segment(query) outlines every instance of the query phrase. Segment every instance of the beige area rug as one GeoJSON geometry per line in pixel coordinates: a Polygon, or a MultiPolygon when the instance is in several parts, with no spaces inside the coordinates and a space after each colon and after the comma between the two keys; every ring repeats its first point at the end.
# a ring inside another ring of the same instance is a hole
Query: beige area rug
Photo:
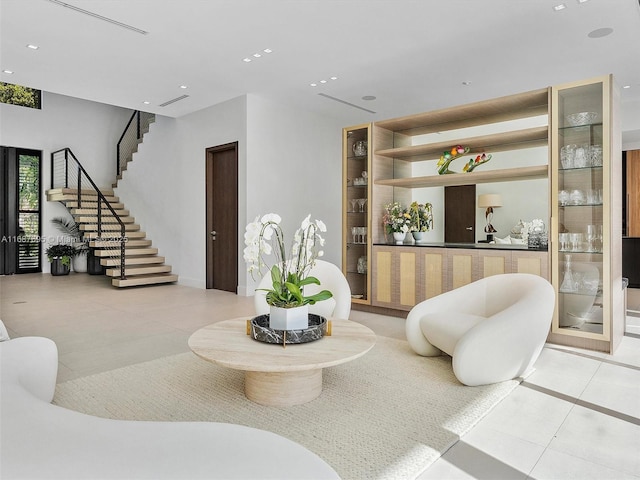
{"type": "Polygon", "coordinates": [[[62,383],[57,386],[54,404],[97,416],[130,420],[209,421],[236,423],[271,431],[300,443],[327,461],[343,479],[414,479],[516,387],[517,380],[481,387],[467,387],[460,384],[453,375],[450,357],[428,358],[417,356],[405,341],[378,336],[377,345],[368,353],[354,361],[324,370],[324,389],[320,397],[306,404],[292,407],[265,407],[247,400],[243,393],[243,373],[209,363],[190,353],[179,354],[62,383]]]}

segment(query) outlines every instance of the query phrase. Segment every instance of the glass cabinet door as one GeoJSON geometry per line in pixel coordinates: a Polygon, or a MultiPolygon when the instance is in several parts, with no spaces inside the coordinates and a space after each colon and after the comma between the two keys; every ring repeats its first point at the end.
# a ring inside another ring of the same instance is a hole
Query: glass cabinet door
{"type": "Polygon", "coordinates": [[[369,168],[371,155],[369,146],[371,129],[369,124],[343,129],[343,271],[351,289],[353,303],[369,303],[369,246],[370,228],[369,201],[370,195],[369,168]]]}
{"type": "Polygon", "coordinates": [[[555,125],[552,158],[552,216],[555,220],[554,238],[552,254],[552,279],[557,295],[557,307],[552,332],[608,340],[610,329],[610,289],[609,266],[611,259],[609,248],[611,210],[609,116],[608,101],[608,77],[601,81],[554,88],[553,92],[555,125]]]}

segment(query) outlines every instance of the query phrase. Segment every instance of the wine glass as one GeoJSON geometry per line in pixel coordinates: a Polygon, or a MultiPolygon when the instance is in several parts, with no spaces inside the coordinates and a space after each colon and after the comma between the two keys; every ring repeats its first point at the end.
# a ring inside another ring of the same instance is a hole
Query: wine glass
{"type": "Polygon", "coordinates": [[[356,238],[356,237],[358,233],[358,227],[352,227],[351,230],[353,238],[353,242],[354,244],[357,243],[356,238]]]}
{"type": "Polygon", "coordinates": [[[357,199],[358,207],[359,205],[359,210],[360,212],[364,212],[364,205],[366,204],[367,200],[366,198],[359,198],[361,199],[357,199]]]}
{"type": "Polygon", "coordinates": [[[572,232],[570,235],[571,250],[574,251],[580,251],[581,249],[583,238],[583,234],[581,233],[572,232]]]}
{"type": "Polygon", "coordinates": [[[598,239],[598,232],[597,225],[587,225],[587,230],[586,237],[588,248],[588,252],[597,252],[596,244],[596,240],[598,239]]]}
{"type": "Polygon", "coordinates": [[[560,233],[559,235],[560,251],[566,251],[568,250],[569,242],[569,233],[560,233]]]}
{"type": "Polygon", "coordinates": [[[359,199],[350,199],[351,207],[351,211],[354,212],[356,211],[356,207],[358,200],[359,199]]]}
{"type": "Polygon", "coordinates": [[[366,238],[365,240],[366,234],[366,227],[362,226],[364,227],[359,227],[360,239],[360,243],[366,243],[366,238]]]}

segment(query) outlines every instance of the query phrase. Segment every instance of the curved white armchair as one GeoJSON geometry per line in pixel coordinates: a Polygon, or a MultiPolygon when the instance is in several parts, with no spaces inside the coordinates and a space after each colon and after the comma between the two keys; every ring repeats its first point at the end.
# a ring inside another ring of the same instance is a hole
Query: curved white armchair
{"type": "MultiPolygon", "coordinates": [[[[311,270],[310,275],[319,279],[321,285],[309,285],[304,287],[304,291],[305,295],[312,295],[323,290],[328,290],[332,293],[333,297],[309,306],[309,312],[318,315],[329,318],[344,319],[348,319],[350,314],[351,304],[351,291],[348,283],[341,270],[335,264],[320,260],[316,260],[314,266],[311,270]]],[[[259,289],[269,289],[272,285],[269,271],[262,279],[256,288],[254,300],[255,309],[257,315],[263,315],[269,313],[269,306],[266,302],[266,292],[259,289]]]]}
{"type": "Polygon", "coordinates": [[[529,274],[503,274],[488,277],[424,301],[413,307],[406,320],[406,337],[412,348],[419,354],[425,356],[436,356],[444,352],[452,356],[454,374],[462,384],[473,386],[494,383],[519,377],[529,372],[545,344],[549,330],[555,305],[555,292],[550,283],[541,277],[529,274]]]}

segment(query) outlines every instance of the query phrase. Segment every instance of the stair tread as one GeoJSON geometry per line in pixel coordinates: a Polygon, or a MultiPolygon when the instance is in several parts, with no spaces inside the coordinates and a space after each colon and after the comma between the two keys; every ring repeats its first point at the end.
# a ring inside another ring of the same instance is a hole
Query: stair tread
{"type": "MultiPolygon", "coordinates": [[[[133,276],[137,276],[156,273],[171,273],[171,266],[167,265],[158,265],[156,266],[128,267],[126,268],[125,275],[128,277],[133,276]]],[[[104,272],[108,276],[115,277],[120,275],[120,268],[109,268],[104,272]]]]}
{"type": "MultiPolygon", "coordinates": [[[[129,239],[135,238],[138,239],[142,239],[146,237],[146,233],[143,231],[126,231],[126,238],[129,239]]],[[[101,232],[102,239],[106,239],[111,238],[119,239],[120,231],[118,230],[114,230],[112,231],[101,232]]],[[[99,236],[97,231],[87,231],[83,233],[85,237],[90,239],[94,239],[99,236]]]]}
{"type": "MultiPolygon", "coordinates": [[[[102,223],[102,229],[106,231],[121,231],[121,226],[117,223],[102,223]]],[[[88,223],[80,224],[79,229],[82,231],[97,231],[98,227],[97,222],[96,224],[88,223]]],[[[132,224],[125,224],[125,231],[136,231],[140,229],[140,225],[134,223],[132,224]]]]}
{"type": "Polygon", "coordinates": [[[155,275],[150,275],[138,276],[125,279],[113,278],[112,281],[112,285],[118,287],[140,286],[167,283],[178,282],[178,275],[172,274],[157,274],[155,275]]]}
{"type": "MultiPolygon", "coordinates": [[[[122,216],[116,217],[112,215],[106,215],[102,217],[102,223],[118,223],[118,217],[124,224],[131,223],[135,223],[135,218],[131,216],[122,216]]],[[[97,215],[94,216],[80,215],[74,220],[79,224],[97,224],[97,215]]]]}
{"type": "MultiPolygon", "coordinates": [[[[125,257],[134,256],[146,256],[155,255],[159,252],[157,247],[130,247],[132,248],[125,247],[125,257]]],[[[120,256],[120,247],[115,247],[113,248],[99,249],[95,252],[95,256],[100,257],[109,257],[120,256]]]]}
{"type": "MultiPolygon", "coordinates": [[[[82,200],[82,208],[93,208],[97,209],[97,201],[86,201],[82,200]]],[[[124,208],[124,204],[120,202],[108,202],[114,210],[122,209],[124,208]]],[[[77,201],[68,201],[64,203],[67,208],[77,208],[77,201]]],[[[108,209],[108,207],[105,207],[103,203],[102,209],[108,209]]]]}
{"type": "MultiPolygon", "coordinates": [[[[97,208],[70,208],[70,213],[75,216],[76,215],[81,215],[83,216],[88,215],[90,216],[99,214],[97,208]]],[[[125,217],[130,215],[129,210],[121,209],[114,209],[116,214],[121,217],[125,217]]],[[[107,208],[102,208],[101,213],[104,216],[113,216],[113,213],[107,208]]]]}
{"type": "MultiPolygon", "coordinates": [[[[120,242],[116,240],[104,240],[102,241],[90,241],[89,246],[95,248],[101,249],[114,248],[120,248],[120,242]]],[[[128,240],[126,243],[126,248],[145,247],[149,247],[152,245],[152,241],[147,239],[142,239],[140,240],[128,240]]]]}
{"type": "MultiPolygon", "coordinates": [[[[46,192],[47,195],[52,194],[68,194],[66,193],[77,194],[79,189],[75,188],[61,187],[59,188],[48,189],[46,192]]],[[[106,196],[109,195],[113,195],[114,193],[113,189],[105,187],[98,187],[101,193],[106,196]]],[[[84,188],[80,190],[81,195],[88,194],[94,194],[96,189],[90,188],[86,189],[84,188]]]]}
{"type": "MultiPolygon", "coordinates": [[[[144,265],[151,266],[164,264],[165,260],[165,257],[159,256],[148,256],[146,257],[135,257],[131,258],[127,257],[125,259],[125,266],[129,267],[137,265],[141,266],[144,265]]],[[[101,265],[108,267],[120,267],[120,258],[116,258],[102,257],[100,261],[101,265]]]]}

